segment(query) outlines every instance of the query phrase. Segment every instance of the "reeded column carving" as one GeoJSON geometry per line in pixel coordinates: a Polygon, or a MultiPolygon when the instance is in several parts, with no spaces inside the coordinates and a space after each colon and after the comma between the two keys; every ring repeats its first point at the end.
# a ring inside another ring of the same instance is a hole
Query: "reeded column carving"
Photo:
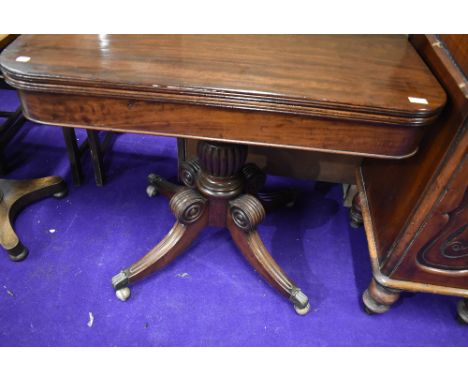
{"type": "Polygon", "coordinates": [[[197,186],[200,192],[205,195],[211,197],[230,199],[238,195],[242,192],[243,184],[243,178],[238,174],[245,162],[247,155],[247,146],[234,144],[222,143],[213,143],[206,141],[200,141],[198,145],[198,152],[199,162],[202,170],[197,180],[197,186]]]}

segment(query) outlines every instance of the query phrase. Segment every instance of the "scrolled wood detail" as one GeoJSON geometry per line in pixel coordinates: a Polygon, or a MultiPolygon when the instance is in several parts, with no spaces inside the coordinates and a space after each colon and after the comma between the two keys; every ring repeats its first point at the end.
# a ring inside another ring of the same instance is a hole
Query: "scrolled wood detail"
{"type": "Polygon", "coordinates": [[[241,196],[230,202],[231,213],[234,223],[240,228],[245,231],[250,231],[254,229],[265,217],[265,210],[261,203],[258,199],[251,195],[246,194],[241,196]]]}
{"type": "Polygon", "coordinates": [[[196,184],[196,180],[201,170],[200,164],[197,158],[195,158],[181,163],[179,171],[179,175],[180,179],[186,187],[194,188],[196,184]]]}
{"type": "Polygon", "coordinates": [[[448,237],[446,241],[441,244],[440,251],[442,256],[448,259],[455,259],[464,257],[468,257],[468,241],[465,239],[468,226],[468,224],[466,224],[454,232],[448,237]]]}
{"type": "Polygon", "coordinates": [[[458,205],[449,212],[442,213],[438,213],[436,217],[440,219],[443,223],[438,231],[435,232],[432,238],[428,243],[418,254],[417,260],[420,265],[430,268],[445,271],[453,272],[468,271],[468,225],[466,222],[468,218],[468,187],[458,205]]]}
{"type": "Polygon", "coordinates": [[[178,221],[184,224],[189,224],[193,223],[199,219],[203,214],[205,210],[207,200],[196,191],[192,189],[185,189],[176,193],[170,200],[170,207],[176,217],[178,221]]]}

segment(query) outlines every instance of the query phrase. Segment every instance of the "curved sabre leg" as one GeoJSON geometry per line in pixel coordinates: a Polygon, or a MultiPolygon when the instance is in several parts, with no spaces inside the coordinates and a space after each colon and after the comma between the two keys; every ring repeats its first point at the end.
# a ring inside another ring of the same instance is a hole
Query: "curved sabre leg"
{"type": "Polygon", "coordinates": [[[308,298],[288,277],[272,257],[264,245],[255,227],[263,218],[265,213],[261,204],[256,198],[251,195],[243,195],[231,202],[231,209],[227,221],[227,226],[234,241],[242,253],[253,267],[275,288],[292,302],[297,313],[301,315],[307,314],[310,310],[310,306],[308,298]]]}
{"type": "Polygon", "coordinates": [[[127,300],[130,296],[130,291],[128,285],[141,279],[149,275],[167,265],[179,255],[192,243],[207,224],[208,222],[208,214],[205,207],[206,200],[195,191],[191,189],[182,189],[171,198],[171,208],[176,216],[177,221],[167,235],[152,250],[139,260],[112,278],[112,284],[118,298],[123,301],[127,300]]]}

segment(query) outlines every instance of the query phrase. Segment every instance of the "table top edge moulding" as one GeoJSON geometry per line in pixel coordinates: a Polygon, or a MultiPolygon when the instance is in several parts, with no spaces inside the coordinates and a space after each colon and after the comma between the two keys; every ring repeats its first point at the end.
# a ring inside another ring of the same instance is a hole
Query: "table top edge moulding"
{"type": "Polygon", "coordinates": [[[10,85],[18,89],[25,116],[30,120],[50,125],[130,132],[343,154],[364,157],[401,159],[414,154],[424,133],[437,118],[446,101],[445,92],[404,36],[238,35],[149,35],[22,35],[1,54],[0,67],[10,85]]]}
{"type": "Polygon", "coordinates": [[[298,36],[236,35],[230,36],[210,35],[206,36],[158,35],[147,36],[131,35],[73,35],[67,36],[23,35],[2,54],[1,66],[8,83],[19,90],[132,98],[137,99],[284,113],[304,116],[346,119],[367,122],[402,125],[423,126],[433,122],[445,104],[445,93],[404,36],[298,36]]]}

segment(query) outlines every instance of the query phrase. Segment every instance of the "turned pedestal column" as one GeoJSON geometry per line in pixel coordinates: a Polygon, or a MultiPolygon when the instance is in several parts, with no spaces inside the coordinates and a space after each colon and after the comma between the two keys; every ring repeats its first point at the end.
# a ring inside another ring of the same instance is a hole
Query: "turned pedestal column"
{"type": "Polygon", "coordinates": [[[247,146],[234,144],[200,141],[198,147],[198,160],[187,161],[181,165],[180,178],[185,186],[175,185],[154,174],[149,176],[149,186],[147,191],[150,196],[160,193],[170,198],[170,207],[176,218],[174,226],[162,241],[145,256],[116,275],[112,281],[117,297],[122,300],[128,299],[130,295],[129,285],[158,270],[181,254],[207,225],[227,228],[238,248],[253,267],[275,288],[292,302],[297,313],[306,314],[310,309],[308,298],[287,276],[271,256],[265,247],[256,228],[264,218],[266,211],[279,205],[291,203],[294,197],[291,192],[267,194],[259,192],[265,181],[265,175],[254,165],[245,163],[247,155],[247,146]]]}

